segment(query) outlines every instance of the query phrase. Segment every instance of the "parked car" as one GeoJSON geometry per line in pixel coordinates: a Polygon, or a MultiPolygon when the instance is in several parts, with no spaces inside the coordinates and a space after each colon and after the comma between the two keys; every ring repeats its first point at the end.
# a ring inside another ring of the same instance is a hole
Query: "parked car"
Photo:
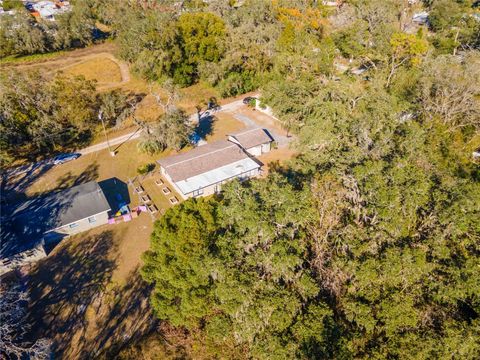
{"type": "Polygon", "coordinates": [[[251,96],[244,98],[243,100],[243,104],[247,105],[251,103],[252,101],[258,99],[254,97],[249,97],[251,96]]]}
{"type": "Polygon", "coordinates": [[[78,153],[70,153],[68,154],[61,154],[56,156],[53,160],[53,164],[56,165],[62,164],[76,159],[80,157],[82,155],[78,153]]]}

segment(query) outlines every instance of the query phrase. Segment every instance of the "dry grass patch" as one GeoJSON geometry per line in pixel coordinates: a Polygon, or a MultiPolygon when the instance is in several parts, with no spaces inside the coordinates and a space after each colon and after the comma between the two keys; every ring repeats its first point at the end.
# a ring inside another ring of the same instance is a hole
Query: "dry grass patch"
{"type": "Polygon", "coordinates": [[[239,131],[245,128],[244,123],[234,118],[233,115],[227,112],[223,112],[215,114],[215,120],[212,125],[212,133],[206,136],[207,142],[211,142],[219,140],[225,140],[228,135],[235,132],[239,131]]]}
{"type": "Polygon", "coordinates": [[[91,80],[96,80],[99,86],[107,84],[118,83],[122,81],[122,76],[118,64],[111,60],[105,57],[97,57],[72,66],[68,67],[62,70],[67,74],[73,75],[75,76],[79,75],[83,75],[86,79],[91,80]]]}

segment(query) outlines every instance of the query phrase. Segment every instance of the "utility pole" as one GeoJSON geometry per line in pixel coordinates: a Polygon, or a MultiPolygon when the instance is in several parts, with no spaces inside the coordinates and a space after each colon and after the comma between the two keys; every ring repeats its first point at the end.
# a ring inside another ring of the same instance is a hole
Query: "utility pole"
{"type": "Polygon", "coordinates": [[[113,157],[115,156],[115,152],[111,150],[111,149],[108,136],[103,118],[103,114],[101,110],[100,109],[98,116],[99,119],[102,123],[103,128],[105,137],[106,139],[107,144],[110,155],[113,157]]]}

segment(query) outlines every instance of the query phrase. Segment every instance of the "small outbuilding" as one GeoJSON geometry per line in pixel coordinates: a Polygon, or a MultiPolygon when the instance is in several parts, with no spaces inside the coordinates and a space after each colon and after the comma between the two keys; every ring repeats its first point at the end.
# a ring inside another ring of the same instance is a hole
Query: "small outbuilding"
{"type": "Polygon", "coordinates": [[[259,156],[270,151],[272,142],[274,141],[272,136],[265,129],[259,128],[252,128],[228,136],[229,141],[237,144],[247,151],[250,155],[255,156],[259,156]]]}

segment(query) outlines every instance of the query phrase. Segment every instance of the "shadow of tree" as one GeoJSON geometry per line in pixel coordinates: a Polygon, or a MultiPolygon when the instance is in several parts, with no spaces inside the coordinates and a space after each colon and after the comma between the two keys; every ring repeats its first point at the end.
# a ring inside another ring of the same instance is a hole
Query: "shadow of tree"
{"type": "Polygon", "coordinates": [[[3,202],[13,203],[17,203],[26,199],[25,192],[30,185],[50,170],[54,166],[50,163],[46,162],[33,164],[27,167],[24,172],[16,174],[17,173],[4,172],[2,175],[2,180],[0,185],[3,202]]]}
{"type": "Polygon", "coordinates": [[[70,171],[64,175],[57,179],[57,190],[61,190],[75,186],[95,180],[98,178],[98,171],[99,165],[95,162],[88,165],[79,175],[75,175],[70,171]]]}
{"type": "Polygon", "coordinates": [[[194,130],[194,131],[200,138],[205,139],[206,137],[207,136],[212,134],[214,129],[214,124],[216,120],[217,119],[213,116],[209,115],[203,115],[198,122],[194,130]]]}
{"type": "Polygon", "coordinates": [[[66,245],[59,248],[49,257],[40,263],[31,276],[31,301],[29,316],[32,324],[31,339],[47,337],[53,340],[53,351],[56,358],[83,359],[97,358],[112,359],[125,346],[140,339],[154,331],[158,326],[158,321],[153,314],[149,301],[151,286],[144,282],[137,269],[131,272],[124,286],[115,285],[112,281],[112,274],[115,269],[118,258],[112,255],[118,253],[111,231],[105,231],[100,234],[81,239],[75,238],[66,245]]]}
{"type": "Polygon", "coordinates": [[[104,290],[111,279],[111,275],[116,266],[116,260],[111,253],[116,253],[112,231],[105,231],[100,234],[87,237],[76,243],[77,238],[73,238],[66,246],[60,247],[57,252],[40,263],[31,274],[30,289],[31,301],[29,315],[32,326],[31,336],[36,338],[47,337],[54,341],[53,350],[61,358],[63,353],[69,348],[73,335],[79,331],[83,333],[81,338],[85,338],[86,309],[104,290]]]}
{"type": "Polygon", "coordinates": [[[97,334],[95,344],[92,344],[94,353],[102,358],[110,359],[115,357],[121,349],[131,343],[135,343],[158,327],[159,321],[154,315],[149,303],[149,299],[152,287],[143,281],[137,269],[130,274],[126,287],[116,288],[116,300],[109,310],[107,315],[99,325],[102,330],[97,334]]]}

